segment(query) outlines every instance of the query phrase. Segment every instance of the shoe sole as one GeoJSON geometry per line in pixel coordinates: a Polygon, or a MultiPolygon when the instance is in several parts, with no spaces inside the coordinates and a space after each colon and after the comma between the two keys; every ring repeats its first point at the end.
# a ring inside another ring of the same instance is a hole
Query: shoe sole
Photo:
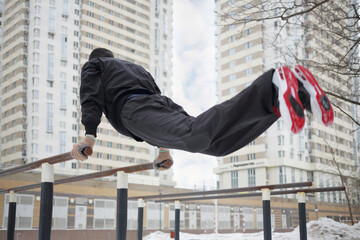
{"type": "Polygon", "coordinates": [[[274,84],[278,87],[279,109],[281,115],[284,120],[284,123],[287,128],[291,130],[291,132],[296,133],[300,132],[303,128],[305,123],[304,111],[300,100],[298,94],[299,87],[295,76],[289,68],[285,66],[282,66],[273,73],[276,74],[274,80],[274,84]]]}
{"type": "Polygon", "coordinates": [[[304,87],[310,95],[310,100],[311,110],[313,114],[318,121],[323,123],[326,127],[333,123],[334,117],[333,109],[329,100],[319,85],[315,78],[308,69],[300,65],[296,65],[293,71],[296,78],[302,83],[304,87]]]}

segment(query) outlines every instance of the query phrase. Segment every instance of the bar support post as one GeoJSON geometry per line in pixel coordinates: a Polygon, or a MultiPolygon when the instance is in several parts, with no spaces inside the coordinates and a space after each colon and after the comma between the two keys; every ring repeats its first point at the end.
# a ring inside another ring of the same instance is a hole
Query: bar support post
{"type": "Polygon", "coordinates": [[[118,171],[117,174],[117,213],[116,234],[116,240],[126,240],[127,222],[127,209],[128,187],[128,174],[122,171],[118,171]]]}
{"type": "Polygon", "coordinates": [[[263,210],[263,224],[264,236],[264,240],[270,240],[272,239],[271,226],[271,216],[270,197],[270,190],[267,188],[263,188],[262,191],[263,210]]]}
{"type": "Polygon", "coordinates": [[[175,240],[179,240],[180,238],[180,201],[176,200],[175,203],[175,240]]]}
{"type": "Polygon", "coordinates": [[[139,198],[138,201],[138,223],[137,230],[138,228],[137,233],[137,240],[142,240],[143,230],[143,216],[144,202],[142,198],[139,198]]]}
{"type": "Polygon", "coordinates": [[[14,192],[15,191],[10,191],[9,200],[8,218],[7,229],[7,240],[14,240],[14,236],[16,220],[16,196],[14,192]]]}
{"type": "Polygon", "coordinates": [[[53,210],[53,194],[54,174],[54,170],[53,165],[46,163],[42,163],[41,182],[41,195],[40,206],[39,227],[39,231],[38,240],[46,240],[51,239],[52,212],[53,210]]]}
{"type": "Polygon", "coordinates": [[[306,207],[305,192],[298,192],[297,196],[298,198],[298,202],[299,220],[299,226],[300,240],[307,240],[307,235],[306,216],[306,207]]]}

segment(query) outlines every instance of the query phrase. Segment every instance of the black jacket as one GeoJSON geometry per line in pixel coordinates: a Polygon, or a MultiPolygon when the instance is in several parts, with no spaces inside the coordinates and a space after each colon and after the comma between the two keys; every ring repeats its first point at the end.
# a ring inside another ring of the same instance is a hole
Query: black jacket
{"type": "Polygon", "coordinates": [[[121,122],[120,116],[122,107],[129,95],[136,94],[162,94],[151,75],[141,66],[122,60],[114,58],[106,57],[93,59],[85,63],[82,69],[81,76],[80,98],[82,117],[82,123],[85,127],[86,133],[96,136],[96,131],[101,119],[103,112],[111,124],[116,130],[125,135],[135,137],[125,129],[121,122]]]}

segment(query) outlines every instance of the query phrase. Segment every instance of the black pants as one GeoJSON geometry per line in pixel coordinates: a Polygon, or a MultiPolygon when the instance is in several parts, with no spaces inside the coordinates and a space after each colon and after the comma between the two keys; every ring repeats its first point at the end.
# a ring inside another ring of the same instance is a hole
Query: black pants
{"type": "Polygon", "coordinates": [[[275,122],[278,118],[273,109],[276,104],[277,98],[277,94],[272,84],[272,77],[274,70],[270,70],[258,78],[247,88],[229,100],[214,106],[196,117],[190,116],[184,111],[182,107],[176,104],[170,99],[164,96],[158,95],[140,96],[129,99],[123,107],[121,115],[122,122],[127,130],[150,144],[155,146],[201,153],[216,156],[223,156],[231,153],[243,147],[260,135],[275,122]]]}

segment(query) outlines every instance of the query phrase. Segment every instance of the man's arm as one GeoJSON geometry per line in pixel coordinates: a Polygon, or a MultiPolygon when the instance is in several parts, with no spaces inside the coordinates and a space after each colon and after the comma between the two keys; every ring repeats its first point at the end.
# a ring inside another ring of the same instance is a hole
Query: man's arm
{"type": "Polygon", "coordinates": [[[85,160],[88,158],[80,152],[80,148],[85,145],[88,147],[93,148],[95,142],[97,126],[98,126],[101,120],[102,112],[104,105],[104,96],[102,83],[100,75],[100,69],[97,67],[96,62],[87,62],[84,66],[82,70],[81,76],[80,97],[81,108],[82,116],[82,122],[85,128],[86,132],[86,137],[82,140],[75,144],[71,153],[72,157],[78,160],[85,160]]]}
{"type": "Polygon", "coordinates": [[[97,62],[92,61],[85,64],[82,70],[81,77],[80,98],[82,117],[81,121],[85,128],[87,134],[94,135],[92,136],[96,137],[96,133],[97,127],[100,123],[103,109],[104,105],[104,96],[102,83],[100,75],[100,70],[98,66],[97,62]]]}

